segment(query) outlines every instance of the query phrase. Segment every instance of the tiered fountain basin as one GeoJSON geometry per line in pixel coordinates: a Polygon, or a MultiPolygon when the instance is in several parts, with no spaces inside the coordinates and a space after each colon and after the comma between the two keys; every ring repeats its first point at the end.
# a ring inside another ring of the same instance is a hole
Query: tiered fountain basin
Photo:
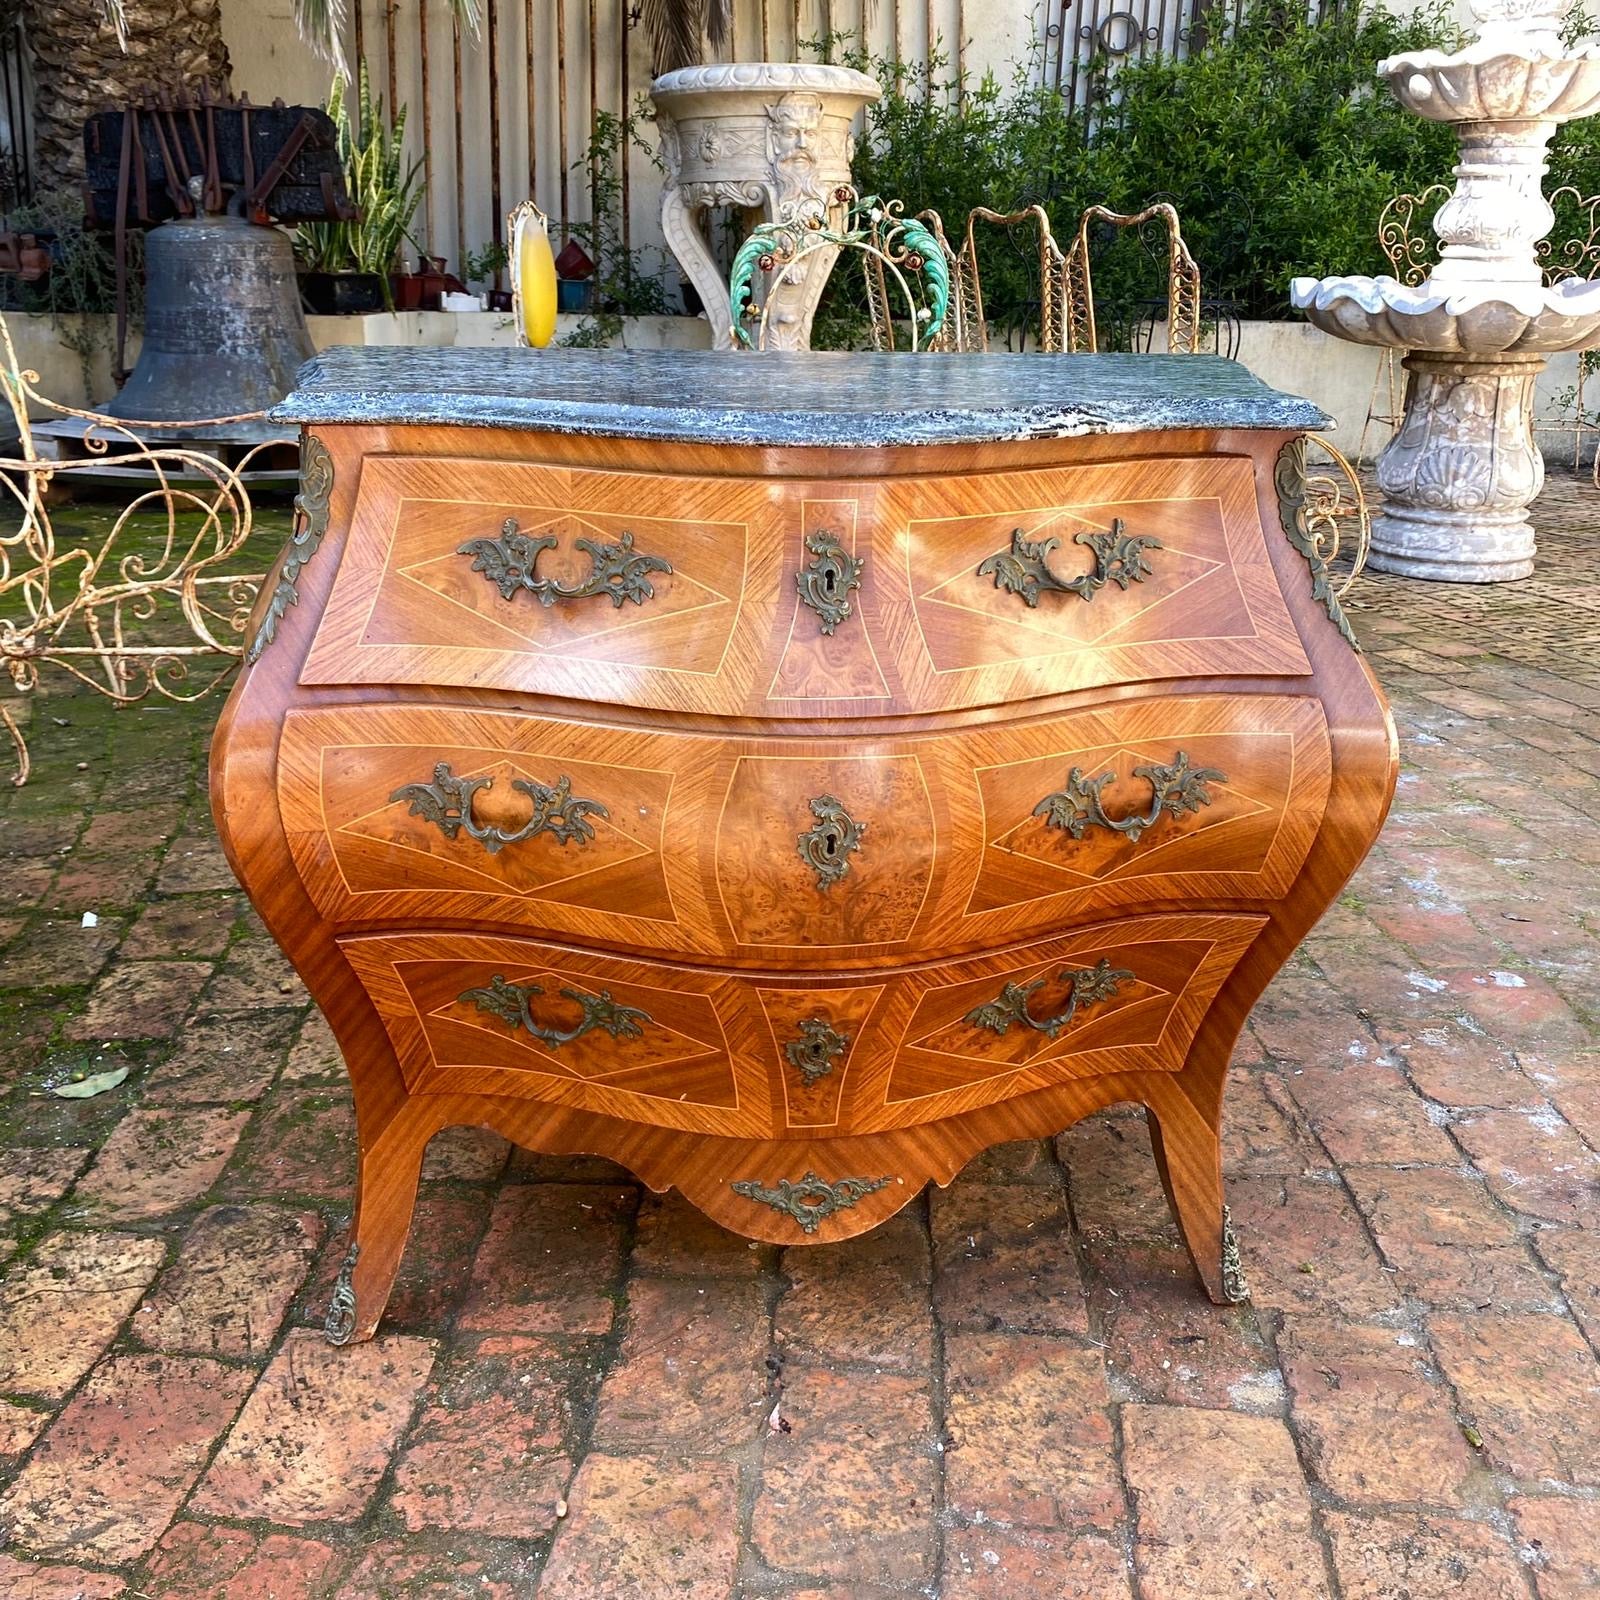
{"type": "Polygon", "coordinates": [[[1465,357],[1495,358],[1507,355],[1541,355],[1593,345],[1600,334],[1600,281],[1567,280],[1554,284],[1450,284],[1431,279],[1413,287],[1388,276],[1354,277],[1298,278],[1291,282],[1291,301],[1314,325],[1346,341],[1374,346],[1465,357]]]}
{"type": "Polygon", "coordinates": [[[1485,38],[1458,52],[1423,51],[1386,58],[1377,69],[1401,104],[1412,113],[1434,122],[1572,121],[1600,112],[1600,46],[1547,54],[1522,47],[1514,50],[1485,38]]]}

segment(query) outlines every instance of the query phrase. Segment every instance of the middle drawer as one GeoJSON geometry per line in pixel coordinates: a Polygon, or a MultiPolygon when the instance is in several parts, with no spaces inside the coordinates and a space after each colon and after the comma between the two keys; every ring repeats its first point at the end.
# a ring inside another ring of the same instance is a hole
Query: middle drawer
{"type": "Polygon", "coordinates": [[[738,737],[429,705],[352,706],[289,712],[280,749],[278,799],[295,862],[319,911],[338,927],[428,922],[535,932],[608,948],[824,969],[992,947],[1122,907],[1162,900],[1272,900],[1286,893],[1321,823],[1329,784],[1329,741],[1320,703],[1307,697],[1197,695],[1134,701],[1012,724],[880,737],[738,737]]]}

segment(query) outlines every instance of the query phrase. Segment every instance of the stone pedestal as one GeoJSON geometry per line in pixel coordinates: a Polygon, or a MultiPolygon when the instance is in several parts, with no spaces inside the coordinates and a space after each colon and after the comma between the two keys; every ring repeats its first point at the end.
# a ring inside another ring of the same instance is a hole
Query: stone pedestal
{"type": "Polygon", "coordinates": [[[1378,462],[1377,475],[1385,509],[1374,519],[1368,565],[1374,569],[1417,578],[1462,582],[1497,582],[1527,577],[1534,570],[1535,538],[1528,512],[1544,481],[1544,463],[1529,430],[1535,381],[1545,362],[1542,356],[1508,356],[1486,360],[1415,352],[1403,363],[1411,374],[1404,421],[1378,462]]]}
{"type": "MultiPolygon", "coordinates": [[[[685,68],[663,75],[651,86],[667,175],[662,194],[662,227],[667,242],[698,293],[712,324],[714,348],[734,348],[726,274],[713,258],[700,218],[707,207],[729,203],[754,214],[752,221],[777,220],[809,205],[824,211],[836,187],[849,184],[853,141],[850,125],[859,110],[882,94],[877,81],[853,69],[810,63],[721,63],[685,68]]],[[[782,349],[808,349],[812,320],[837,252],[819,249],[786,270],[791,279],[768,321],[767,346],[782,349]]]]}

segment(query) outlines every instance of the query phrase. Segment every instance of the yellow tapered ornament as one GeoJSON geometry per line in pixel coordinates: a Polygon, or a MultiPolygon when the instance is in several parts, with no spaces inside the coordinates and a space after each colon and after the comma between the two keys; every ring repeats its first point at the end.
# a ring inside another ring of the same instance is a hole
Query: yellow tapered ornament
{"type": "Polygon", "coordinates": [[[546,216],[532,201],[524,201],[513,210],[508,219],[508,230],[512,243],[512,274],[515,317],[520,343],[536,348],[546,348],[555,334],[557,303],[557,281],[546,216]]]}

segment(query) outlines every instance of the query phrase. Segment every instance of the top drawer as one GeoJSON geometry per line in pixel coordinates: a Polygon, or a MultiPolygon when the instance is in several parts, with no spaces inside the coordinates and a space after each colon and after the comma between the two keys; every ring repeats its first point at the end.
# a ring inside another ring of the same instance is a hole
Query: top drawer
{"type": "Polygon", "coordinates": [[[302,683],[471,686],[709,714],[815,717],[936,711],[1003,702],[1119,682],[1310,672],[1266,552],[1248,457],[1157,457],[1035,471],[838,482],[624,473],[465,458],[367,457],[341,566],[302,673],[302,683]]]}

